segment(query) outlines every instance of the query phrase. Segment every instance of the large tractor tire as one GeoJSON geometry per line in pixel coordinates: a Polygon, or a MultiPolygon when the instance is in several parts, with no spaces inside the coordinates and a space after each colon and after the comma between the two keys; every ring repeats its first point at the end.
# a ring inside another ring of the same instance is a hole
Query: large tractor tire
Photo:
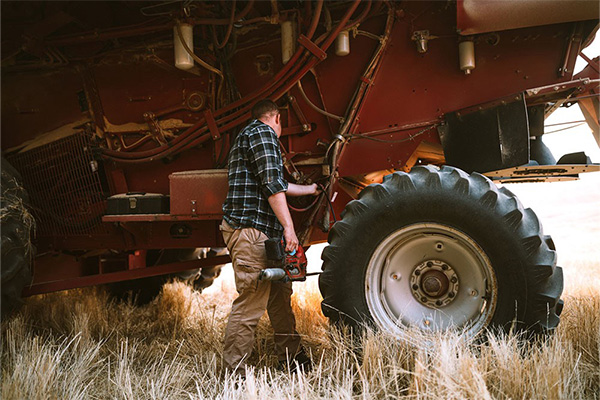
{"type": "Polygon", "coordinates": [[[3,320],[19,308],[23,302],[21,296],[22,289],[31,282],[31,264],[34,254],[34,248],[31,242],[31,235],[35,225],[34,219],[27,209],[28,195],[21,183],[21,178],[19,174],[3,157],[1,163],[1,290],[1,316],[3,320]]]}
{"type": "Polygon", "coordinates": [[[524,209],[519,200],[506,188],[498,188],[487,178],[477,173],[469,174],[452,167],[418,166],[409,173],[399,172],[386,176],[382,184],[371,185],[363,190],[358,198],[347,205],[341,220],[334,225],[329,235],[329,245],[323,252],[323,273],[318,281],[323,297],[322,307],[324,314],[334,322],[344,322],[356,327],[368,323],[398,335],[404,333],[406,327],[416,327],[429,331],[441,331],[451,328],[458,328],[474,335],[486,329],[515,327],[536,332],[549,332],[557,326],[562,308],[560,297],[563,287],[562,269],[556,266],[556,255],[552,238],[543,235],[541,224],[531,209],[524,209]]]}

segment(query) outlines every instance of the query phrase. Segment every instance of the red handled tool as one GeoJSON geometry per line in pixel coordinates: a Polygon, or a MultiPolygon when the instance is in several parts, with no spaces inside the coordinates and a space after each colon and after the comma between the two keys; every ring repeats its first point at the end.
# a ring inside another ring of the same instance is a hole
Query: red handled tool
{"type": "Polygon", "coordinates": [[[285,243],[283,239],[268,239],[265,243],[265,247],[268,259],[275,268],[268,268],[262,271],[259,277],[260,280],[273,280],[294,281],[305,281],[307,274],[307,259],[303,247],[299,245],[294,253],[285,253],[285,243]]]}

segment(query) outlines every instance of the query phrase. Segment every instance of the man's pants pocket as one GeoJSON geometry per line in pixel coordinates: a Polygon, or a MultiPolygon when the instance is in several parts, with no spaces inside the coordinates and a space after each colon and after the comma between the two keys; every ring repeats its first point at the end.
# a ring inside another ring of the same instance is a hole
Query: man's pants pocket
{"type": "Polygon", "coordinates": [[[250,266],[241,264],[239,265],[234,265],[234,270],[236,289],[238,293],[242,293],[248,291],[254,291],[257,289],[259,276],[262,268],[254,266],[250,266]]]}

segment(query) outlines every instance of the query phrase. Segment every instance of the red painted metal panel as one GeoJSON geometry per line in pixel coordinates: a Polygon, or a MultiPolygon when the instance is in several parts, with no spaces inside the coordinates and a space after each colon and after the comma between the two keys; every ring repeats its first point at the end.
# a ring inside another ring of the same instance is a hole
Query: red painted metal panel
{"type": "Polygon", "coordinates": [[[12,74],[7,80],[3,75],[2,84],[2,116],[1,123],[2,133],[1,137],[2,149],[4,151],[18,145],[40,134],[51,131],[76,121],[84,122],[87,118],[87,113],[82,111],[78,102],[78,93],[83,91],[83,85],[80,75],[73,69],[60,69],[48,71],[38,71],[34,74],[30,73],[22,73],[12,74]]]}
{"type": "Polygon", "coordinates": [[[45,250],[96,249],[109,249],[122,251],[140,249],[184,248],[207,247],[225,247],[218,227],[222,216],[216,216],[210,219],[170,217],[168,221],[139,215],[139,219],[133,217],[129,218],[125,217],[118,221],[105,222],[103,226],[112,233],[77,236],[58,236],[41,238],[38,251],[45,250]],[[186,235],[173,235],[171,233],[180,226],[185,227],[186,235]]]}

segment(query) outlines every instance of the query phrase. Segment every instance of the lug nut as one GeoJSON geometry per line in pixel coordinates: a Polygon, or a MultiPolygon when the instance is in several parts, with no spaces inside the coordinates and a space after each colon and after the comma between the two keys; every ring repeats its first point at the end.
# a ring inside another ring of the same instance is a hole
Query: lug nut
{"type": "Polygon", "coordinates": [[[449,268],[450,267],[446,264],[443,264],[442,267],[443,270],[448,270],[449,268]]]}
{"type": "Polygon", "coordinates": [[[457,283],[457,281],[458,281],[456,276],[453,276],[450,281],[453,283],[457,283]]]}
{"type": "Polygon", "coordinates": [[[426,264],[428,268],[430,268],[434,265],[433,264],[430,260],[429,262],[426,263],[428,264],[426,264]]]}
{"type": "Polygon", "coordinates": [[[420,276],[421,272],[418,270],[417,270],[414,272],[415,276],[420,276]]]}
{"type": "Polygon", "coordinates": [[[449,298],[453,298],[455,295],[455,293],[453,292],[449,292],[448,295],[449,298]]]}
{"type": "Polygon", "coordinates": [[[417,284],[413,284],[412,286],[413,290],[418,290],[419,286],[417,284]]]}
{"type": "Polygon", "coordinates": [[[437,306],[441,306],[442,305],[442,301],[441,300],[437,300],[436,303],[437,306]]]}

